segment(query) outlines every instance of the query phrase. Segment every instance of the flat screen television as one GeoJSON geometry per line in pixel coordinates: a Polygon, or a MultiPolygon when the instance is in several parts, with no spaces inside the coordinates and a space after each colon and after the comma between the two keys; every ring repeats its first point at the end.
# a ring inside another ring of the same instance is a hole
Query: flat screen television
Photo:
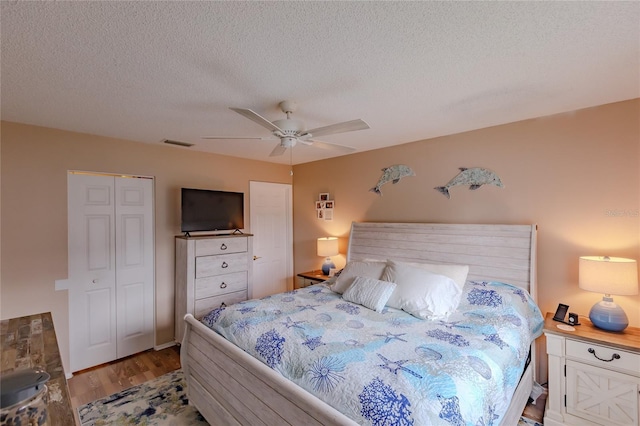
{"type": "Polygon", "coordinates": [[[181,191],[181,231],[186,233],[198,231],[211,231],[238,230],[244,228],[244,193],[235,192],[182,188],[181,191]]]}

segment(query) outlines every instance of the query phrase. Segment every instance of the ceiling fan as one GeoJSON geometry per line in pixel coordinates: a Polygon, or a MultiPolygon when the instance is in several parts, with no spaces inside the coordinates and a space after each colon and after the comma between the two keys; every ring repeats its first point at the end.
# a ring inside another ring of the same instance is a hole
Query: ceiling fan
{"type": "MultiPolygon", "coordinates": [[[[337,150],[347,153],[356,150],[351,147],[319,141],[314,139],[315,137],[360,130],[369,129],[370,127],[367,123],[360,119],[343,122],[308,130],[306,130],[303,122],[299,120],[292,118],[292,114],[297,110],[297,105],[295,101],[283,101],[278,104],[280,108],[286,115],[287,118],[271,122],[255,112],[249,109],[236,108],[230,107],[230,109],[238,113],[271,131],[272,135],[276,138],[280,139],[280,143],[276,146],[270,154],[270,156],[278,156],[283,154],[287,148],[293,148],[299,142],[306,145],[310,145],[319,148],[337,150]]],[[[202,139],[251,139],[266,140],[275,139],[272,137],[205,137],[202,139]]]]}

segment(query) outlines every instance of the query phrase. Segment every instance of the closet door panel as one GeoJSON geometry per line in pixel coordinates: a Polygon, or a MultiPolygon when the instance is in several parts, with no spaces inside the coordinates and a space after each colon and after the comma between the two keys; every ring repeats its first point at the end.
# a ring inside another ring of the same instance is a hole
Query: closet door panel
{"type": "Polygon", "coordinates": [[[71,371],[76,371],[112,360],[116,357],[116,343],[115,278],[115,261],[114,182],[113,177],[99,176],[83,174],[68,174],[68,241],[69,263],[69,301],[70,357],[71,371]]]}
{"type": "Polygon", "coordinates": [[[153,183],[152,179],[136,178],[125,178],[115,177],[116,221],[116,265],[117,325],[118,334],[117,357],[121,358],[154,347],[154,286],[153,227],[153,183]]]}

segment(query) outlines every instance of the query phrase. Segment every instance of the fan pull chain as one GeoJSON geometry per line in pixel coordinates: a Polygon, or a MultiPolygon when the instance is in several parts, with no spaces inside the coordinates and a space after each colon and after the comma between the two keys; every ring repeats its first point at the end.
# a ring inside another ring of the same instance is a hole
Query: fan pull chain
{"type": "Polygon", "coordinates": [[[293,148],[291,148],[289,149],[290,157],[290,176],[293,176],[292,161],[292,154],[293,148]]]}

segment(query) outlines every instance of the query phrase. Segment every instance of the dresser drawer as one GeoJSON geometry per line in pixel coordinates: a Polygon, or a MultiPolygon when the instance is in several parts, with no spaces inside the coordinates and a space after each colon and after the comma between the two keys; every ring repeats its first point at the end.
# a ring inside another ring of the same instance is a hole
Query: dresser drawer
{"type": "Polygon", "coordinates": [[[240,254],[235,254],[212,256],[206,256],[196,257],[195,278],[207,277],[208,276],[244,271],[248,271],[248,259],[246,253],[238,253],[240,254]]]}
{"type": "Polygon", "coordinates": [[[210,311],[221,306],[222,303],[229,305],[237,303],[242,301],[247,300],[247,290],[207,298],[198,300],[195,303],[195,317],[199,319],[210,311]]]}
{"type": "Polygon", "coordinates": [[[613,369],[634,375],[635,376],[640,376],[640,354],[633,353],[615,348],[607,347],[591,343],[571,340],[572,339],[566,339],[566,357],[569,358],[582,361],[602,368],[613,369]]]}
{"type": "Polygon", "coordinates": [[[218,275],[208,277],[198,278],[195,281],[195,300],[244,290],[247,290],[247,272],[245,271],[233,273],[218,275]]]}
{"type": "Polygon", "coordinates": [[[248,249],[248,241],[246,237],[235,237],[231,238],[211,239],[195,240],[195,256],[203,256],[224,254],[246,252],[248,249]]]}

